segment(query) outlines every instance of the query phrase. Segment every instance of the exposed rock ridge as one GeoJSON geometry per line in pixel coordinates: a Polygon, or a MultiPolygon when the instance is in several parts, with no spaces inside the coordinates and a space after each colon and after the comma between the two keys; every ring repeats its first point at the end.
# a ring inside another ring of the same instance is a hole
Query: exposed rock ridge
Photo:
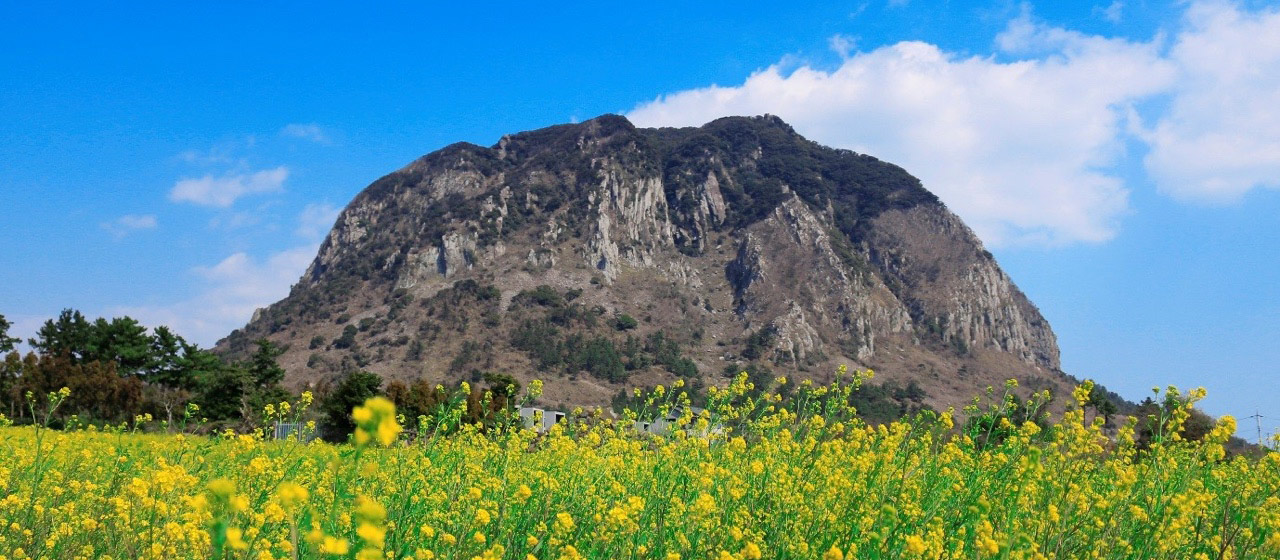
{"type": "MultiPolygon", "coordinates": [[[[270,334],[289,344],[296,363],[308,336],[332,340],[344,327],[333,322],[335,316],[378,319],[385,334],[370,335],[368,349],[397,340],[430,340],[446,363],[460,343],[473,339],[505,347],[513,326],[503,318],[515,294],[542,284],[581,294],[582,302],[605,314],[627,314],[645,319],[643,330],[678,332],[702,373],[711,374],[760,350],[744,348],[748,340],[768,342],[760,358],[783,370],[822,371],[831,363],[896,363],[923,371],[970,371],[983,363],[1020,364],[1030,371],[1057,372],[1058,346],[1049,325],[963,223],[904,170],[866,155],[822,147],[805,139],[776,117],[724,118],[694,129],[637,129],[622,117],[613,116],[506,136],[491,148],[459,143],[424,156],[366,187],[341,213],[308,270],[289,297],[267,309],[223,344],[234,353],[255,335],[270,334]],[[438,319],[402,303],[405,295],[422,301],[467,279],[496,287],[502,297],[498,316],[487,315],[483,327],[467,324],[449,341],[430,335],[438,319]],[[983,351],[1012,359],[982,362],[983,351]]],[[[372,356],[363,366],[395,375],[446,375],[441,365],[406,364],[398,358],[372,356]]],[[[311,353],[338,362],[341,353],[329,347],[311,353]]],[[[300,380],[314,372],[295,364],[289,375],[300,380]]]]}

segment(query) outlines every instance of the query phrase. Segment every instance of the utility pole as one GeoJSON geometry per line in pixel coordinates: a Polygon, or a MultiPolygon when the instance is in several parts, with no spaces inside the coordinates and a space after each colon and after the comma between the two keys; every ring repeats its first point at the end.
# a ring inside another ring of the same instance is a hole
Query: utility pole
{"type": "Polygon", "coordinates": [[[1248,419],[1255,419],[1257,427],[1257,435],[1256,444],[1262,447],[1263,443],[1262,438],[1262,434],[1261,421],[1262,417],[1259,412],[1255,408],[1255,414],[1245,418],[1248,419]]]}

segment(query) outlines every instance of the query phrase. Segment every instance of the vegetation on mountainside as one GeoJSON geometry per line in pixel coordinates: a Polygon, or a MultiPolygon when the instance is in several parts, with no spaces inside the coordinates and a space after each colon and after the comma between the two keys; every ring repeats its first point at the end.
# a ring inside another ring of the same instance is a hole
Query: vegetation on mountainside
{"type": "Polygon", "coordinates": [[[604,321],[604,308],[588,308],[574,301],[581,291],[571,290],[563,295],[549,286],[541,285],[534,289],[521,292],[512,299],[511,310],[518,323],[511,333],[511,346],[525,352],[541,371],[563,371],[572,375],[581,371],[610,382],[624,382],[633,371],[657,365],[681,378],[692,379],[698,376],[697,366],[687,357],[682,356],[680,345],[661,330],[652,331],[642,338],[629,333],[620,339],[618,334],[636,329],[639,323],[627,314],[612,319],[616,334],[591,334],[598,324],[604,321]]]}

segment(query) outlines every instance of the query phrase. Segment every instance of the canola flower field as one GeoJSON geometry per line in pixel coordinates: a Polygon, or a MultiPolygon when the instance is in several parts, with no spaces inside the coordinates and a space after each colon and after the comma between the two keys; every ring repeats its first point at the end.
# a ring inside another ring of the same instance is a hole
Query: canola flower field
{"type": "MultiPolygon", "coordinates": [[[[874,428],[861,422],[844,402],[861,380],[856,376],[826,387],[796,386],[787,400],[771,391],[755,392],[742,375],[726,389],[711,390],[707,410],[694,414],[679,386],[652,392],[641,409],[618,421],[588,412],[541,434],[513,422],[479,426],[459,423],[466,402],[458,397],[435,417],[417,419],[418,434],[411,438],[389,400],[374,398],[352,412],[358,427],[351,444],[268,440],[259,433],[209,436],[146,434],[122,428],[58,431],[37,427],[0,427],[0,560],[36,558],[225,558],[609,559],[908,558],[1072,558],[1175,559],[1280,558],[1280,455],[1226,458],[1222,445],[1235,428],[1227,417],[1201,442],[1186,442],[1176,435],[1198,393],[1192,392],[1160,423],[1164,436],[1143,450],[1134,441],[1133,420],[1114,438],[1104,437],[1100,420],[1086,422],[1087,385],[1075,393],[1078,405],[1051,424],[1002,420],[976,435],[955,426],[951,413],[929,414],[874,428]],[[680,414],[679,424],[663,437],[636,431],[631,420],[666,413],[680,414]]],[[[276,416],[297,416],[310,400],[273,407],[276,416]]],[[[1017,401],[1008,395],[993,410],[1017,401]]],[[[54,393],[48,409],[66,396],[54,393]]]]}

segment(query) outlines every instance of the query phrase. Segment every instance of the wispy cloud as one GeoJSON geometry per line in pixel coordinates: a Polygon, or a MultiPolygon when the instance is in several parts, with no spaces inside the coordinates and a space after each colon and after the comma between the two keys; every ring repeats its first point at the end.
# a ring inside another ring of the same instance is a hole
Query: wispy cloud
{"type": "Polygon", "coordinates": [[[330,137],[322,127],[314,123],[303,124],[299,123],[294,123],[284,126],[280,133],[283,136],[302,139],[322,144],[327,144],[331,142],[330,137]]]}
{"type": "Polygon", "coordinates": [[[233,139],[219,141],[207,149],[192,149],[181,152],[176,157],[178,161],[197,166],[221,166],[244,163],[241,154],[247,149],[253,148],[258,140],[253,134],[233,139]]]}
{"type": "Polygon", "coordinates": [[[229,164],[233,161],[231,152],[224,147],[214,147],[207,151],[197,150],[188,150],[178,154],[178,160],[188,164],[201,165],[229,164]]]}
{"type": "Polygon", "coordinates": [[[129,234],[140,230],[153,229],[157,226],[157,219],[155,215],[138,215],[130,214],[119,217],[115,220],[102,223],[101,227],[117,239],[121,239],[129,234]]]}
{"type": "Polygon", "coordinates": [[[265,212],[260,208],[256,208],[251,210],[222,212],[209,219],[208,225],[211,230],[219,230],[228,232],[256,226],[264,222],[265,212]]]}
{"type": "Polygon", "coordinates": [[[1095,16],[1099,16],[1106,21],[1117,24],[1121,23],[1123,16],[1123,12],[1125,5],[1122,0],[1114,0],[1108,7],[1095,6],[1093,12],[1095,16]]]}
{"type": "Polygon", "coordinates": [[[278,252],[258,260],[243,252],[233,253],[212,266],[195,267],[191,272],[198,281],[197,296],[166,305],[121,306],[111,310],[112,315],[128,315],[149,326],[166,325],[186,338],[205,346],[210,346],[233,330],[245,326],[255,310],[275,302],[287,295],[291,286],[299,279],[318,249],[318,244],[309,244],[278,252]]]}
{"type": "Polygon", "coordinates": [[[180,153],[177,157],[180,161],[191,164],[202,165],[220,164],[233,162],[233,160],[229,152],[215,148],[207,151],[193,150],[187,150],[180,153]]]}
{"type": "Polygon", "coordinates": [[[341,210],[327,203],[314,203],[306,206],[299,215],[296,233],[306,239],[306,244],[270,254],[260,259],[243,252],[231,254],[215,264],[192,268],[191,273],[197,281],[194,297],[167,304],[124,306],[110,310],[116,315],[127,314],[150,326],[166,325],[191,340],[207,346],[246,324],[256,309],[272,304],[286,296],[290,288],[302,275],[318,251],[320,241],[332,225],[341,210]]]}
{"type": "Polygon", "coordinates": [[[842,58],[848,58],[849,54],[856,48],[856,38],[841,34],[836,34],[828,38],[828,47],[842,58]]]}
{"type": "Polygon", "coordinates": [[[304,208],[299,217],[299,224],[295,232],[298,236],[311,240],[319,240],[330,231],[341,210],[326,202],[309,204],[304,208]]]}
{"type": "Polygon", "coordinates": [[[288,178],[289,170],[285,165],[276,168],[249,173],[231,174],[216,177],[210,174],[199,178],[185,178],[176,182],[169,194],[170,201],[224,208],[229,207],[241,196],[282,191],[284,182],[288,178]]]}

